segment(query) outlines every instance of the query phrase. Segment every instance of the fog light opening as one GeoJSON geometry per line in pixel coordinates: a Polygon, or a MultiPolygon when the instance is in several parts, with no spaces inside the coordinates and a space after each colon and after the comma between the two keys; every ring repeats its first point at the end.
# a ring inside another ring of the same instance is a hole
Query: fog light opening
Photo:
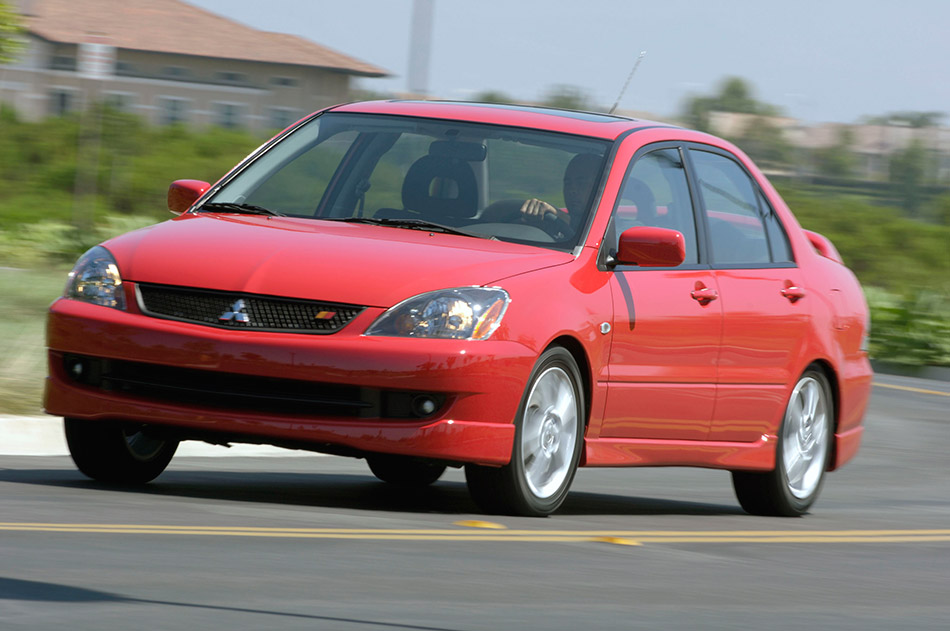
{"type": "Polygon", "coordinates": [[[67,374],[75,381],[84,381],[89,371],[86,365],[86,361],[82,358],[78,357],[67,357],[64,363],[67,374]]]}
{"type": "Polygon", "coordinates": [[[435,412],[438,408],[438,402],[432,397],[428,395],[419,395],[412,399],[412,409],[414,414],[421,417],[429,416],[435,412]]]}

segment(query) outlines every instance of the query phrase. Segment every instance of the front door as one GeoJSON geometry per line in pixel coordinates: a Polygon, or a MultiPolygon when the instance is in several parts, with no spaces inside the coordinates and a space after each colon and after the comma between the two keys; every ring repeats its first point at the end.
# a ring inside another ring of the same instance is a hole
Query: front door
{"type": "Polygon", "coordinates": [[[608,393],[600,437],[614,438],[677,440],[704,440],[708,434],[716,397],[717,364],[722,328],[722,312],[715,273],[700,263],[696,225],[680,148],[673,147],[650,151],[636,159],[626,176],[606,239],[613,244],[622,231],[635,225],[653,225],[680,230],[686,241],[686,259],[681,266],[669,270],[617,265],[610,281],[614,307],[613,332],[609,363],[608,393]]]}

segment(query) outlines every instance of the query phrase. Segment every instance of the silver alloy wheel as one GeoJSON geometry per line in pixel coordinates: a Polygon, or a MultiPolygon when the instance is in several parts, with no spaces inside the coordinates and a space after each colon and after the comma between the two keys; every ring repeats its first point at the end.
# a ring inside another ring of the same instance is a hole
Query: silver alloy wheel
{"type": "Polygon", "coordinates": [[[805,499],[815,493],[822,479],[829,446],[829,408],[824,389],[819,381],[810,376],[805,376],[795,386],[788,405],[783,426],[782,462],[790,493],[798,499],[805,499]]]}
{"type": "Polygon", "coordinates": [[[523,419],[521,441],[521,454],[525,480],[532,493],[539,499],[546,499],[556,494],[571,472],[573,458],[578,435],[578,409],[577,398],[572,380],[563,368],[553,365],[537,377],[528,396],[523,419]]]}

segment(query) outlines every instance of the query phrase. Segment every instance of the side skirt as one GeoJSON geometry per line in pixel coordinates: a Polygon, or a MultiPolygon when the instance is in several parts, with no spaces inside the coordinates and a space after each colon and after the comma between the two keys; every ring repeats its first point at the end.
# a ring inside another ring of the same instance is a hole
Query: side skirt
{"type": "Polygon", "coordinates": [[[764,435],[755,442],[729,442],[609,438],[589,439],[585,441],[585,457],[581,466],[594,467],[683,466],[732,470],[769,471],[775,468],[777,435],[764,435]]]}

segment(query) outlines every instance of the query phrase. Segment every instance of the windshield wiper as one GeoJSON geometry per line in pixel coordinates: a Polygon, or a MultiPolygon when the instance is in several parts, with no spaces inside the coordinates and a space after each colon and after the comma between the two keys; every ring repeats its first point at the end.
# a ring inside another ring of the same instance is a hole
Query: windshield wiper
{"type": "Polygon", "coordinates": [[[225,202],[206,202],[197,210],[202,211],[218,211],[239,213],[272,216],[287,216],[282,213],[263,207],[245,203],[225,202]]]}
{"type": "Polygon", "coordinates": [[[490,235],[480,234],[459,229],[454,227],[425,220],[408,218],[382,218],[360,217],[349,217],[345,218],[328,218],[329,220],[354,223],[363,223],[409,229],[424,230],[484,239],[497,240],[494,236],[490,235]]]}

